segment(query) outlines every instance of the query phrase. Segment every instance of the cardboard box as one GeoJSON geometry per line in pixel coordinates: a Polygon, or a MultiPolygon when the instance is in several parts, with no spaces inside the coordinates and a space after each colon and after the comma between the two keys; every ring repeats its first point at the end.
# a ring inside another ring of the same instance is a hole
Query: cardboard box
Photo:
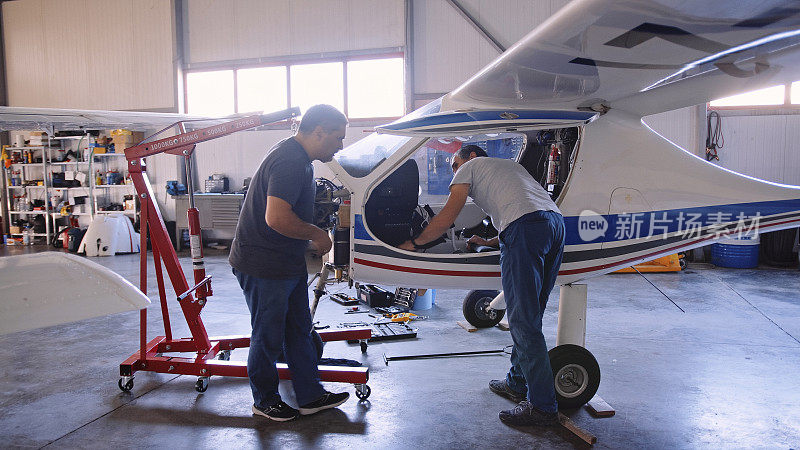
{"type": "Polygon", "coordinates": [[[18,234],[22,232],[22,230],[20,226],[13,226],[13,225],[9,227],[9,230],[10,234],[18,234]]]}
{"type": "Polygon", "coordinates": [[[115,148],[115,152],[119,153],[123,152],[127,148],[137,144],[145,138],[142,132],[132,132],[128,130],[114,130],[111,132],[113,143],[115,148]]]}

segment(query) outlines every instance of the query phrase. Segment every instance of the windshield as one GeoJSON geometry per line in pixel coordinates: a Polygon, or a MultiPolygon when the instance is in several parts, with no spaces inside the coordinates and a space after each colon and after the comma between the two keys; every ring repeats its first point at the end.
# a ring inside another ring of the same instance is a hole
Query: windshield
{"type": "Polygon", "coordinates": [[[337,154],[335,158],[345,171],[350,175],[357,178],[364,177],[373,171],[377,166],[400,148],[412,138],[408,137],[373,133],[365,138],[349,146],[337,154]]]}

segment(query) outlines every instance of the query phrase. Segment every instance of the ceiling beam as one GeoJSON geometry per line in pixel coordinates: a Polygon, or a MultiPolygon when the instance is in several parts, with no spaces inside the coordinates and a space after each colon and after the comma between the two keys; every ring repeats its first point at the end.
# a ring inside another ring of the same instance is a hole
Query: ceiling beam
{"type": "Polygon", "coordinates": [[[507,48],[499,42],[458,0],[447,0],[453,8],[479,32],[499,53],[503,53],[507,48]]]}

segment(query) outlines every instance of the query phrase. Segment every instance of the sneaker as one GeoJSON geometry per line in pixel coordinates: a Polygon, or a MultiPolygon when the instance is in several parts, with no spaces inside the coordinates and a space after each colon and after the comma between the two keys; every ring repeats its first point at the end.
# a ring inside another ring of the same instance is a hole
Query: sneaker
{"type": "Polygon", "coordinates": [[[550,413],[541,411],[532,406],[529,401],[521,401],[518,406],[511,410],[501,411],[499,415],[500,420],[507,425],[530,426],[551,426],[558,423],[558,414],[554,412],[550,413]]]}
{"type": "Polygon", "coordinates": [[[506,380],[491,380],[489,383],[489,387],[491,391],[503,397],[507,398],[511,400],[515,403],[519,403],[526,400],[527,398],[526,394],[517,392],[508,387],[506,380]]]}
{"type": "Polygon", "coordinates": [[[325,392],[322,397],[313,402],[300,406],[299,411],[301,415],[308,415],[316,413],[323,410],[337,407],[345,402],[349,398],[350,394],[346,392],[338,393],[325,392]]]}
{"type": "Polygon", "coordinates": [[[258,415],[266,417],[272,420],[281,422],[295,419],[300,415],[299,411],[293,408],[282,401],[266,408],[260,408],[254,404],[252,407],[252,411],[254,415],[258,415]]]}

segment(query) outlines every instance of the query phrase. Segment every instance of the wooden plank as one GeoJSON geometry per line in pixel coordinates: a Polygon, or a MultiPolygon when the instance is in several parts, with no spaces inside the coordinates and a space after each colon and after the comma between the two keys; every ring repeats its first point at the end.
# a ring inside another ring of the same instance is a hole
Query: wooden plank
{"type": "Polygon", "coordinates": [[[601,398],[599,396],[595,395],[585,406],[587,410],[595,417],[611,417],[615,415],[615,409],[606,402],[601,398]]]}
{"type": "Polygon", "coordinates": [[[558,414],[559,422],[562,426],[575,435],[587,443],[591,445],[595,444],[597,440],[596,436],[583,429],[579,427],[564,414],[559,412],[558,414]]]}
{"type": "Polygon", "coordinates": [[[464,321],[457,321],[457,324],[469,332],[473,332],[477,331],[477,327],[474,326],[464,321]]]}

